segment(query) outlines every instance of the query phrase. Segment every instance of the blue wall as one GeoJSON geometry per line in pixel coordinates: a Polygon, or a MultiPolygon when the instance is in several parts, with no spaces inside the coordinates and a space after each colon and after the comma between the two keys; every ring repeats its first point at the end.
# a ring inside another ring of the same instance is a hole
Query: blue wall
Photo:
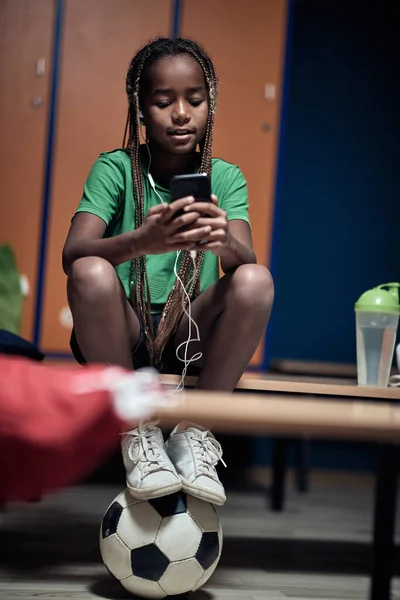
{"type": "Polygon", "coordinates": [[[399,156],[397,141],[399,119],[394,110],[398,100],[394,26],[393,2],[373,1],[367,10],[365,2],[354,0],[341,3],[330,0],[295,0],[289,80],[289,97],[282,169],[282,181],[277,197],[279,218],[276,224],[273,273],[276,285],[276,299],[270,331],[270,353],[271,357],[348,362],[355,362],[354,302],[362,292],[378,284],[400,279],[400,188],[394,162],[399,156]]]}
{"type": "MultiPolygon", "coordinates": [[[[373,1],[368,9],[362,0],[350,0],[340,3],[335,0],[294,0],[288,76],[288,98],[278,186],[272,267],[276,286],[276,299],[267,340],[269,357],[345,362],[355,362],[354,303],[362,292],[378,284],[400,279],[400,193],[398,160],[399,102],[397,49],[395,43],[393,3],[383,0],[373,1]]],[[[312,442],[311,463],[314,467],[369,470],[374,466],[375,451],[372,445],[325,442],[312,442]]],[[[253,445],[255,465],[269,463],[271,456],[271,440],[259,438],[253,445]]]]}

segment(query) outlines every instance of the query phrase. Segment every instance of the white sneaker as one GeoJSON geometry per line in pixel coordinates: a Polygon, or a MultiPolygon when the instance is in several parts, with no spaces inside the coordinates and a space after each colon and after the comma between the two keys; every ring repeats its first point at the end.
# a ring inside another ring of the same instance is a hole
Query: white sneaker
{"type": "Polygon", "coordinates": [[[217,505],[223,505],[226,500],[224,488],[220,481],[215,467],[220,460],[226,466],[222,459],[222,452],[221,445],[209,431],[195,424],[189,423],[181,423],[174,429],[165,445],[168,454],[182,479],[183,491],[202,500],[211,502],[217,505]]]}
{"type": "Polygon", "coordinates": [[[149,422],[140,425],[135,429],[125,433],[121,442],[123,459],[126,470],[126,484],[132,496],[138,499],[146,499],[162,497],[182,490],[182,482],[165,450],[162,432],[157,426],[158,422],[149,422]]]}

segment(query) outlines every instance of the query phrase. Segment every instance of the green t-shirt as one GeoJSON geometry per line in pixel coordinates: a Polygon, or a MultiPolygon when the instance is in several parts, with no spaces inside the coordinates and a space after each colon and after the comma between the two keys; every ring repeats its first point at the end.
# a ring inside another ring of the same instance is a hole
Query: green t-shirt
{"type": "MultiPolygon", "coordinates": [[[[94,164],[85,183],[83,195],[76,212],[87,212],[102,218],[107,225],[104,237],[112,237],[135,229],[135,217],[133,187],[130,158],[127,150],[116,150],[112,152],[102,153],[94,164]]],[[[247,183],[238,167],[215,157],[212,162],[212,191],[218,198],[219,206],[226,211],[228,220],[243,220],[249,223],[247,183]]],[[[159,255],[148,255],[146,260],[153,312],[161,312],[175,281],[174,268],[176,257],[176,251],[159,255]]],[[[218,258],[208,250],[204,258],[200,275],[200,290],[203,291],[219,279],[218,258]]],[[[152,188],[143,167],[144,176],[144,192],[145,214],[151,207],[159,204],[160,200],[152,188]]],[[[129,284],[131,260],[115,266],[128,298],[130,295],[129,284]]],[[[164,202],[170,203],[170,191],[156,184],[156,188],[164,202]]]]}

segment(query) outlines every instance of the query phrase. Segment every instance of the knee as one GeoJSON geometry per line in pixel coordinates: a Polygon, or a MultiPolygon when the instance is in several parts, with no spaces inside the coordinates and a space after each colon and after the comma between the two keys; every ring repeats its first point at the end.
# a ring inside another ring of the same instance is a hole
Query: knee
{"type": "Polygon", "coordinates": [[[94,298],[98,299],[107,295],[115,293],[117,281],[117,276],[114,267],[107,261],[98,257],[83,257],[74,261],[69,270],[68,277],[68,295],[85,296],[87,299],[94,298]]]}
{"type": "Polygon", "coordinates": [[[274,298],[274,286],[272,277],[269,270],[264,266],[256,264],[246,264],[238,267],[232,277],[232,292],[236,300],[241,306],[247,310],[257,311],[269,313],[271,310],[274,298]]]}

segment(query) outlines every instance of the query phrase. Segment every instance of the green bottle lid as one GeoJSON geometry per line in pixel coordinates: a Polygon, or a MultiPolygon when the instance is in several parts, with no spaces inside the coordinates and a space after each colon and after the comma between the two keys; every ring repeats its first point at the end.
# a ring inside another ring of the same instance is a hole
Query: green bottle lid
{"type": "Polygon", "coordinates": [[[355,311],[391,313],[400,314],[399,291],[400,283],[389,283],[387,284],[383,284],[377,287],[367,291],[359,298],[355,305],[355,311]],[[384,288],[388,288],[388,290],[382,289],[384,288]]]}

